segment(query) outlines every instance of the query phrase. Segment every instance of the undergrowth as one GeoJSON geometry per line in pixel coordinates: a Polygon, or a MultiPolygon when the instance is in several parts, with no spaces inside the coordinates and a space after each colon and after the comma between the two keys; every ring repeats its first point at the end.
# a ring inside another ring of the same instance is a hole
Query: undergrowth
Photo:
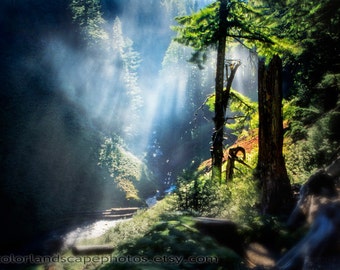
{"type": "MultiPolygon", "coordinates": [[[[151,208],[141,210],[131,219],[119,223],[101,236],[95,239],[84,240],[78,244],[84,245],[109,244],[115,247],[114,252],[109,255],[110,261],[92,261],[85,264],[83,261],[71,263],[57,263],[53,266],[55,270],[65,269],[69,270],[92,269],[108,270],[115,269],[211,269],[245,269],[242,258],[232,250],[221,246],[213,239],[199,232],[195,227],[193,216],[202,216],[228,219],[236,223],[244,246],[252,242],[260,242],[279,254],[293,246],[305,232],[303,231],[289,232],[278,218],[270,216],[264,216],[259,213],[257,208],[259,197],[258,183],[254,180],[252,168],[256,167],[257,153],[256,149],[248,155],[245,161],[248,166],[236,163],[233,180],[227,183],[217,184],[211,181],[210,173],[205,171],[186,171],[178,178],[177,189],[176,193],[166,197],[151,208]],[[190,257],[197,261],[189,261],[190,257]],[[156,257],[157,261],[153,261],[156,257]]],[[[307,164],[307,158],[295,159],[297,164],[288,162],[293,160],[288,157],[287,168],[302,168],[301,163],[307,164]]],[[[309,130],[310,138],[305,144],[310,144],[317,141],[313,135],[313,130],[309,130]]],[[[71,251],[66,251],[62,256],[72,256],[71,251]]],[[[301,177],[307,174],[308,167],[301,172],[301,177]]],[[[302,146],[302,140],[297,144],[290,144],[295,147],[302,146]]],[[[306,149],[302,154],[309,154],[306,149]]]]}
{"type": "MultiPolygon", "coordinates": [[[[69,270],[92,269],[99,269],[103,270],[116,269],[207,269],[240,269],[241,259],[235,252],[230,249],[221,246],[213,239],[207,236],[202,235],[195,227],[195,223],[192,217],[183,212],[177,211],[176,195],[171,195],[160,201],[153,207],[149,209],[140,211],[131,219],[120,223],[108,231],[102,236],[98,238],[84,241],[78,244],[86,245],[105,244],[110,244],[116,247],[114,253],[100,258],[109,258],[110,261],[94,260],[85,264],[83,260],[71,263],[63,263],[59,262],[55,264],[53,269],[58,270],[65,269],[69,270]]],[[[71,251],[66,251],[62,256],[72,256],[71,251]]],[[[88,258],[98,258],[98,256],[85,256],[88,258]]]]}
{"type": "Polygon", "coordinates": [[[257,183],[253,176],[253,169],[256,165],[257,153],[256,148],[252,153],[248,155],[245,161],[248,167],[240,163],[235,163],[234,176],[233,180],[226,183],[218,184],[211,181],[211,173],[202,171],[186,172],[179,177],[177,193],[178,199],[177,201],[179,209],[189,211],[193,214],[201,216],[225,218],[232,220],[237,223],[243,224],[248,223],[252,219],[258,215],[256,207],[259,199],[259,193],[257,183]]]}

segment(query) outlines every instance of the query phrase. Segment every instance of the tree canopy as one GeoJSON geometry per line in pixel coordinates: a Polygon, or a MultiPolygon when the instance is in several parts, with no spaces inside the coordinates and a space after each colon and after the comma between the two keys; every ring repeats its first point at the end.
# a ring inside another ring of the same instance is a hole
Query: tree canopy
{"type": "Polygon", "coordinates": [[[206,56],[205,51],[210,47],[216,48],[220,35],[226,35],[229,46],[231,46],[236,42],[240,43],[247,48],[258,52],[260,56],[266,56],[269,58],[273,55],[282,53],[289,51],[297,53],[300,48],[284,35],[282,34],[280,22],[280,18],[273,13],[269,8],[251,1],[230,0],[226,2],[226,20],[222,32],[219,31],[219,10],[221,1],[216,1],[197,12],[190,15],[175,18],[179,25],[172,27],[178,34],[175,40],[180,43],[191,47],[195,50],[192,60],[196,60],[201,63],[205,61],[206,56]]]}
{"type": "Polygon", "coordinates": [[[225,65],[226,46],[236,41],[249,49],[264,55],[269,56],[282,52],[287,49],[289,42],[281,38],[280,42],[276,42],[278,38],[277,22],[273,18],[270,13],[266,13],[266,9],[253,5],[246,1],[236,0],[222,0],[216,1],[197,12],[187,16],[183,16],[176,19],[179,25],[172,28],[179,33],[175,40],[180,43],[193,48],[194,52],[191,61],[196,62],[201,68],[206,59],[206,50],[212,47],[217,49],[216,77],[215,78],[215,115],[213,119],[215,125],[212,137],[212,145],[211,149],[213,168],[212,178],[221,181],[221,176],[223,153],[224,127],[226,120],[226,111],[229,101],[231,86],[233,80],[236,72],[241,63],[238,61],[228,63],[228,67],[224,73],[225,65]],[[224,91],[224,84],[225,78],[227,80],[224,91]]]}
{"type": "MultiPolygon", "coordinates": [[[[327,166],[340,152],[340,64],[339,42],[340,2],[336,0],[153,0],[146,1],[126,0],[29,0],[23,1],[3,0],[0,9],[2,23],[0,45],[3,63],[1,67],[1,123],[4,128],[0,135],[1,176],[0,191],[1,210],[4,216],[1,252],[21,247],[35,237],[65,225],[64,215],[70,216],[75,223],[82,216],[73,214],[78,211],[96,211],[115,206],[142,206],[146,198],[155,194],[155,190],[165,191],[170,185],[177,185],[176,195],[171,198],[172,210],[184,210],[173,215],[170,208],[163,208],[159,221],[164,218],[164,211],[171,216],[171,222],[162,220],[156,233],[152,232],[153,224],[143,222],[133,226],[120,226],[125,237],[136,236],[136,229],[149,227],[138,235],[151,236],[149,247],[156,255],[159,251],[152,238],[164,233],[164,228],[170,229],[162,240],[167,251],[169,241],[174,239],[172,247],[182,249],[191,254],[195,252],[189,245],[200,246],[190,240],[191,223],[183,227],[177,216],[192,210],[198,215],[225,218],[243,225],[257,235],[261,217],[258,211],[261,191],[254,180],[253,170],[258,159],[259,120],[256,101],[257,67],[255,63],[250,75],[243,63],[251,65],[245,59],[250,55],[267,63],[277,53],[283,61],[283,134],[277,137],[285,161],[290,183],[301,184],[317,169],[327,166]],[[210,146],[216,148],[223,175],[227,169],[229,154],[244,165],[236,164],[232,180],[226,185],[218,185],[210,179],[211,171],[210,146]],[[185,230],[188,245],[177,245],[184,239],[173,234],[173,223],[185,230]],[[177,25],[172,27],[178,34],[174,39],[169,27],[176,15],[177,25]],[[205,100],[210,109],[203,117],[198,117],[205,107],[205,100]],[[239,59],[232,59],[232,50],[237,51],[239,59]],[[199,66],[188,63],[189,56],[199,66]],[[242,46],[246,48],[241,54],[238,48],[242,46]],[[215,93],[210,95],[215,81],[215,93]],[[212,137],[212,119],[214,126],[212,137]]],[[[281,188],[271,194],[277,202],[267,201],[268,206],[281,206],[283,201],[280,196],[281,188]]],[[[262,108],[269,108],[274,102],[271,96],[282,97],[278,94],[265,94],[262,108]]],[[[273,124],[270,111],[264,126],[275,129],[281,125],[282,118],[273,124]]],[[[137,252],[144,252],[145,240],[141,239],[137,252]]],[[[273,179],[284,174],[275,172],[268,176],[273,179]]],[[[265,151],[279,160],[273,153],[273,146],[265,151]]],[[[263,141],[274,141],[271,134],[263,141]]],[[[278,101],[275,111],[282,109],[278,101]]],[[[268,227],[262,227],[267,237],[268,227]]],[[[279,250],[285,250],[288,246],[279,246],[279,250]]]]}

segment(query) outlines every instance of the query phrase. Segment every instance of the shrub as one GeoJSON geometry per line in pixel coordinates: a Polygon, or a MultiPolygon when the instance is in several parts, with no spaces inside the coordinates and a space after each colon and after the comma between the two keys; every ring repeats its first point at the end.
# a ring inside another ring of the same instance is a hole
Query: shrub
{"type": "Polygon", "coordinates": [[[164,213],[160,222],[155,222],[147,233],[139,239],[130,241],[125,244],[120,246],[113,254],[113,256],[127,256],[138,261],[138,263],[120,263],[115,262],[107,265],[102,269],[196,269],[223,269],[236,269],[240,263],[240,259],[238,255],[231,250],[227,248],[219,246],[212,238],[201,235],[198,230],[194,227],[194,221],[189,217],[183,216],[179,214],[170,214],[164,213]],[[194,258],[205,259],[205,261],[197,262],[189,262],[188,258],[194,258]],[[156,256],[161,259],[166,259],[158,262],[151,261],[156,256]],[[175,263],[175,259],[184,260],[179,263],[175,263]],[[145,259],[150,261],[140,261],[145,259]]]}
{"type": "Polygon", "coordinates": [[[291,178],[293,183],[300,183],[306,181],[311,174],[316,170],[331,163],[339,149],[340,143],[339,133],[340,119],[340,113],[335,111],[331,111],[315,122],[315,124],[309,128],[305,128],[307,134],[306,139],[297,141],[291,144],[286,148],[285,153],[286,163],[287,169],[291,178]]]}
{"type": "Polygon", "coordinates": [[[121,191],[124,192],[127,200],[143,201],[149,194],[150,190],[157,189],[157,184],[151,176],[146,165],[138,158],[124,148],[122,144],[121,139],[117,136],[113,136],[105,139],[100,149],[98,165],[108,171],[112,180],[121,191]]]}
{"type": "Polygon", "coordinates": [[[222,188],[211,181],[209,174],[205,174],[201,175],[197,172],[193,171],[184,171],[182,175],[177,179],[177,186],[178,206],[180,210],[184,211],[188,211],[194,214],[201,215],[212,216],[216,216],[219,211],[218,209],[221,204],[221,202],[228,198],[227,191],[226,189],[222,188]]]}
{"type": "Polygon", "coordinates": [[[218,184],[210,180],[210,173],[193,171],[190,172],[186,171],[178,178],[177,185],[178,206],[181,211],[188,211],[196,215],[211,217],[229,218],[237,222],[244,222],[245,218],[256,215],[256,206],[259,193],[256,182],[253,176],[253,170],[250,169],[255,167],[257,156],[257,150],[255,149],[252,154],[248,155],[246,162],[251,168],[247,167],[237,162],[233,180],[225,184],[218,184]]]}

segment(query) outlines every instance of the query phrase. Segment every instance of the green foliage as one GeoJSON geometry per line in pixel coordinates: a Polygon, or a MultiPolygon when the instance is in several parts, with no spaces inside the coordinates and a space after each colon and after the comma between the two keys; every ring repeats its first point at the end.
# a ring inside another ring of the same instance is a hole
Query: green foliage
{"type": "Polygon", "coordinates": [[[315,107],[311,107],[307,108],[299,106],[296,98],[289,101],[285,100],[283,102],[283,115],[284,121],[287,121],[289,125],[289,128],[286,133],[286,137],[290,137],[294,141],[305,139],[307,136],[307,130],[305,126],[313,123],[318,116],[320,115],[320,111],[315,107]]]}
{"type": "Polygon", "coordinates": [[[201,235],[194,227],[194,223],[190,218],[174,216],[172,218],[164,217],[165,221],[154,224],[150,232],[136,242],[129,243],[120,247],[120,252],[134,256],[139,256],[148,258],[152,258],[156,255],[160,255],[170,258],[176,256],[179,258],[201,258],[205,257],[211,259],[204,263],[197,263],[185,261],[179,264],[172,262],[162,262],[161,264],[147,263],[139,265],[121,264],[120,267],[115,264],[105,269],[150,269],[151,266],[161,267],[161,269],[196,269],[200,266],[200,269],[218,269],[222,267],[230,269],[235,269],[240,263],[240,258],[232,250],[219,246],[215,241],[208,237],[201,235]]]}
{"type": "MultiPolygon", "coordinates": [[[[268,62],[275,54],[278,54],[284,61],[287,55],[297,55],[301,53],[301,46],[294,38],[295,30],[291,29],[287,30],[291,24],[291,20],[284,16],[294,7],[288,7],[289,5],[280,1],[272,2],[274,1],[249,1],[251,8],[257,11],[257,16],[253,17],[253,23],[261,30],[263,35],[269,36],[272,42],[271,44],[255,41],[252,46],[255,46],[260,56],[265,56],[268,62]]],[[[245,43],[250,46],[247,40],[245,43]]],[[[298,17],[294,19],[300,18],[298,17]]]]}
{"type": "Polygon", "coordinates": [[[190,3],[192,1],[174,0],[161,0],[161,4],[164,5],[169,14],[175,14],[172,16],[178,16],[178,15],[182,16],[186,14],[187,12],[187,7],[188,5],[192,6],[194,4],[190,3]]]}
{"type": "Polygon", "coordinates": [[[326,73],[322,79],[322,80],[318,86],[318,88],[323,89],[331,88],[335,88],[339,89],[340,87],[340,75],[338,72],[337,74],[331,73],[326,73]]]}
{"type": "MultiPolygon", "coordinates": [[[[133,235],[133,237],[128,239],[125,244],[119,245],[117,250],[111,255],[116,256],[127,256],[139,258],[143,257],[150,259],[160,255],[174,258],[174,256],[185,259],[192,257],[209,257],[212,261],[202,264],[192,263],[185,261],[179,264],[172,262],[152,263],[154,262],[134,263],[122,263],[124,264],[114,263],[108,264],[101,268],[102,269],[189,269],[197,269],[198,266],[201,269],[219,269],[223,266],[227,266],[233,270],[240,262],[240,258],[231,250],[220,246],[213,240],[210,237],[202,236],[194,226],[193,220],[189,217],[184,216],[178,213],[170,212],[168,207],[167,212],[157,210],[161,205],[156,205],[155,207],[141,214],[140,216],[151,215],[147,212],[152,212],[153,219],[148,218],[144,220],[147,221],[148,228],[142,222],[138,222],[137,227],[145,228],[143,234],[139,234],[136,238],[134,233],[130,232],[128,236],[133,235]],[[216,260],[218,257],[218,263],[216,260]]],[[[164,205],[165,202],[158,203],[164,205]]]]}
{"type": "MultiPolygon", "coordinates": [[[[177,179],[177,187],[178,205],[179,209],[187,211],[195,215],[228,218],[236,222],[245,223],[249,219],[257,215],[255,207],[258,200],[258,193],[257,184],[253,177],[252,169],[236,162],[236,168],[233,181],[220,185],[214,182],[210,178],[210,173],[204,170],[195,172],[185,172],[177,179]]],[[[251,167],[255,167],[257,156],[255,152],[248,155],[245,162],[251,167]]],[[[225,170],[226,162],[223,167],[225,170]]]]}
{"type": "MultiPolygon", "coordinates": [[[[287,51],[298,53],[298,49],[295,44],[282,35],[280,30],[278,30],[279,19],[272,15],[268,10],[260,6],[253,5],[245,1],[237,0],[231,0],[227,2],[227,19],[225,33],[221,33],[227,36],[227,42],[231,43],[235,41],[245,46],[250,49],[255,49],[261,56],[265,56],[269,59],[275,54],[281,54],[287,51]]],[[[172,27],[178,34],[175,40],[180,43],[191,47],[195,50],[192,60],[202,65],[205,61],[206,56],[205,51],[209,48],[216,46],[220,34],[219,31],[219,10],[220,2],[216,1],[197,12],[187,16],[177,17],[178,26],[172,27]]]]}
{"type": "MultiPolygon", "coordinates": [[[[117,247],[129,245],[140,240],[151,231],[154,225],[165,219],[163,215],[165,213],[173,213],[168,216],[173,218],[179,216],[174,213],[175,209],[174,197],[168,197],[159,202],[153,207],[147,210],[144,209],[137,212],[132,219],[125,220],[120,222],[115,226],[110,229],[103,235],[97,238],[90,238],[79,242],[76,244],[85,245],[92,245],[109,244],[117,247]]],[[[54,265],[55,269],[83,270],[84,269],[112,269],[113,265],[97,262],[84,263],[83,257],[79,257],[81,262],[77,263],[59,262],[54,265]]],[[[111,256],[127,256],[131,254],[123,254],[120,247],[111,256]]],[[[74,257],[70,250],[66,250],[60,256],[66,257],[70,256],[74,257]]],[[[115,265],[113,269],[118,269],[119,265],[115,265]]],[[[154,254],[159,256],[159,253],[154,254]]],[[[98,254],[93,256],[98,257],[98,254]]]]}
{"type": "Polygon", "coordinates": [[[338,62],[339,64],[339,54],[336,49],[339,40],[340,2],[330,0],[314,1],[299,1],[291,0],[281,14],[286,30],[282,27],[283,31],[301,44],[303,50],[300,55],[291,59],[292,63],[290,64],[291,72],[294,77],[294,84],[291,90],[294,95],[284,106],[285,117],[288,121],[289,127],[286,133],[286,137],[292,140],[285,153],[286,165],[292,181],[298,183],[306,181],[312,172],[324,166],[329,164],[339,150],[339,102],[340,92],[338,62]]]}
{"type": "Polygon", "coordinates": [[[285,156],[286,166],[288,173],[288,175],[292,183],[304,183],[314,171],[318,169],[314,158],[317,154],[317,151],[308,140],[301,140],[296,143],[289,145],[287,148],[285,156]]]}
{"type": "Polygon", "coordinates": [[[339,72],[338,65],[340,60],[340,56],[337,50],[340,36],[339,24],[340,20],[340,1],[326,0],[318,1],[314,0],[310,1],[303,1],[302,5],[300,1],[291,0],[282,18],[286,23],[286,30],[282,29],[287,35],[291,35],[295,40],[301,44],[303,50],[299,56],[292,59],[291,67],[295,78],[294,91],[301,106],[306,107],[312,106],[324,110],[329,110],[331,105],[334,107],[339,98],[339,86],[335,83],[331,83],[332,87],[328,87],[332,75],[335,80],[339,72]],[[337,95],[333,92],[335,87],[337,90],[337,95]]]}
{"type": "Polygon", "coordinates": [[[85,244],[111,244],[115,246],[120,246],[132,242],[136,241],[141,238],[149,232],[154,224],[161,221],[164,213],[173,213],[176,209],[176,205],[174,196],[169,196],[164,199],[151,208],[147,209],[141,209],[134,215],[132,219],[127,220],[117,224],[116,226],[112,228],[103,235],[98,238],[86,240],[81,243],[85,244]]]}
{"type": "Polygon", "coordinates": [[[70,6],[72,13],[74,22],[76,22],[81,28],[85,39],[89,41],[90,46],[97,45],[101,41],[109,39],[107,33],[103,30],[103,26],[105,22],[102,16],[100,2],[99,0],[72,0],[70,6]]]}
{"type": "MultiPolygon", "coordinates": [[[[116,246],[115,251],[111,254],[112,262],[103,264],[98,262],[71,264],[59,262],[53,266],[57,269],[68,269],[72,270],[89,269],[99,269],[103,270],[120,269],[211,269],[243,269],[240,257],[231,250],[217,244],[216,241],[209,237],[201,234],[195,227],[194,219],[180,212],[176,212],[176,196],[170,196],[159,202],[153,207],[147,210],[141,210],[131,219],[120,223],[105,234],[99,238],[86,240],[80,244],[110,244],[116,246]],[[139,262],[141,258],[146,258],[151,259],[156,256],[167,256],[167,258],[172,258],[176,257],[186,259],[190,257],[203,258],[208,258],[207,263],[192,263],[185,261],[180,264],[176,264],[172,262],[165,263],[139,262]],[[120,263],[114,260],[117,258],[130,258],[130,262],[120,263]],[[131,262],[135,257],[135,263],[131,262]]],[[[240,227],[239,231],[246,243],[260,241],[271,246],[279,249],[283,247],[292,246],[300,236],[301,232],[293,233],[288,233],[277,219],[267,216],[249,215],[243,220],[247,221],[238,223],[240,227]]],[[[70,252],[65,252],[62,256],[72,256],[70,252]]]]}
{"type": "Polygon", "coordinates": [[[245,243],[254,243],[258,242],[266,246],[270,246],[272,250],[287,250],[293,247],[305,234],[305,228],[296,229],[293,233],[291,230],[287,230],[285,223],[286,221],[283,222],[276,217],[263,215],[257,215],[250,218],[249,217],[247,222],[238,224],[240,227],[239,232],[243,239],[245,243]]]}
{"type": "Polygon", "coordinates": [[[255,168],[257,161],[257,150],[255,149],[250,153],[248,154],[245,161],[250,167],[250,168],[244,165],[236,162],[235,167],[234,177],[232,181],[226,184],[227,187],[230,194],[229,202],[230,203],[224,206],[224,213],[221,213],[223,217],[229,218],[240,224],[248,224],[254,217],[258,216],[257,205],[259,201],[259,197],[260,193],[258,189],[258,184],[253,175],[253,170],[251,168],[255,168]]]}
{"type": "Polygon", "coordinates": [[[140,193],[142,193],[142,197],[146,195],[151,188],[151,191],[154,184],[151,180],[146,167],[139,159],[123,148],[119,138],[117,137],[110,138],[106,138],[103,143],[100,150],[99,155],[99,161],[98,165],[108,170],[111,177],[117,185],[126,195],[126,199],[140,200],[140,193]]]}
{"type": "Polygon", "coordinates": [[[179,209],[191,212],[191,213],[199,215],[211,216],[215,216],[219,214],[224,209],[222,209],[225,204],[229,203],[229,196],[227,195],[228,191],[224,186],[219,186],[214,182],[210,179],[210,174],[204,174],[200,175],[196,172],[184,171],[182,175],[177,178],[177,189],[176,193],[178,197],[178,205],[179,209]]]}
{"type": "Polygon", "coordinates": [[[316,123],[309,131],[309,139],[316,150],[318,150],[318,153],[315,158],[318,165],[320,166],[325,164],[330,163],[331,159],[339,148],[340,144],[340,136],[339,132],[340,120],[340,111],[332,111],[320,119],[316,123]]]}
{"type": "MultiPolygon", "coordinates": [[[[249,98],[233,89],[232,88],[230,92],[229,103],[229,108],[231,112],[231,116],[226,118],[226,127],[231,130],[232,130],[234,134],[238,136],[242,135],[246,135],[246,131],[252,130],[258,127],[258,123],[257,102],[253,102],[249,98]]],[[[213,94],[206,99],[205,105],[208,107],[210,111],[214,111],[215,101],[215,95],[213,94]]]]}
{"type": "Polygon", "coordinates": [[[172,41],[169,45],[169,46],[165,54],[162,62],[162,66],[163,70],[167,68],[168,67],[174,68],[178,68],[184,65],[185,63],[184,55],[187,53],[185,53],[186,51],[184,47],[179,44],[175,42],[172,41]]]}
{"type": "Polygon", "coordinates": [[[201,51],[205,49],[209,46],[215,45],[217,41],[218,23],[218,12],[219,6],[216,2],[199,11],[188,16],[177,17],[176,20],[180,26],[175,26],[172,28],[180,34],[174,40],[187,46],[191,46],[197,51],[201,51]]]}
{"type": "Polygon", "coordinates": [[[230,104],[229,108],[233,115],[229,118],[234,122],[232,123],[228,123],[228,118],[227,121],[226,127],[233,130],[234,134],[238,136],[247,134],[243,134],[250,130],[253,130],[258,127],[258,106],[257,102],[252,102],[249,98],[238,92],[232,89],[231,88],[230,97],[230,104]]]}
{"type": "Polygon", "coordinates": [[[291,178],[294,183],[302,183],[308,179],[312,172],[324,166],[329,165],[339,149],[340,145],[339,127],[340,125],[340,112],[336,111],[331,111],[318,120],[316,123],[306,130],[306,138],[290,145],[287,148],[285,159],[286,159],[286,165],[291,178]]]}
{"type": "Polygon", "coordinates": [[[138,69],[141,62],[140,54],[133,49],[133,41],[130,39],[125,37],[122,30],[122,23],[118,17],[113,21],[112,33],[112,37],[109,55],[112,57],[112,62],[115,63],[117,69],[120,73],[119,76],[121,78],[112,92],[117,96],[117,104],[114,104],[115,113],[120,113],[123,115],[117,115],[115,121],[117,129],[121,130],[123,133],[122,135],[126,141],[132,140],[132,141],[136,139],[136,135],[143,124],[141,120],[141,109],[144,104],[143,103],[141,89],[139,85],[138,69]],[[129,114],[125,112],[129,110],[129,114]]]}
{"type": "Polygon", "coordinates": [[[212,113],[215,109],[215,94],[211,94],[206,100],[205,103],[206,107],[207,105],[209,109],[212,113]]]}
{"type": "MultiPolygon", "coordinates": [[[[79,264],[58,263],[54,266],[58,269],[70,269],[74,270],[87,269],[175,269],[226,269],[239,269],[240,259],[232,250],[220,246],[212,239],[199,233],[191,217],[185,216],[179,212],[175,212],[176,209],[175,196],[168,196],[153,207],[147,210],[141,210],[131,219],[120,223],[111,229],[104,235],[98,238],[86,240],[81,244],[110,244],[117,247],[111,256],[112,259],[120,257],[140,259],[141,257],[152,259],[156,256],[167,256],[168,258],[176,256],[185,259],[193,256],[202,258],[207,257],[211,259],[205,263],[191,263],[184,260],[180,265],[173,262],[163,263],[144,262],[136,263],[131,262],[121,263],[113,261],[110,263],[103,264],[99,262],[95,263],[79,264]]],[[[67,252],[61,255],[65,257],[72,254],[67,252]]]]}

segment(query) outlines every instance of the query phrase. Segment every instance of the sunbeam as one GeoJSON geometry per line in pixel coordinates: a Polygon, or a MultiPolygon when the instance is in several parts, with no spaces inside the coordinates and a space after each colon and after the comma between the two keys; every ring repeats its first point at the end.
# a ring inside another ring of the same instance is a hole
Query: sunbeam
{"type": "MultiPolygon", "coordinates": [[[[39,24],[35,21],[30,22],[30,4],[17,5],[16,1],[8,1],[8,11],[15,17],[14,25],[21,29],[17,37],[8,31],[8,38],[12,39],[19,52],[8,47],[9,52],[15,56],[13,61],[7,59],[8,89],[5,99],[13,108],[7,116],[9,120],[16,123],[8,132],[9,146],[6,173],[10,176],[5,181],[3,190],[14,203],[14,214],[8,213],[9,226],[15,222],[17,212],[23,216],[22,222],[17,224],[18,230],[29,224],[21,234],[28,237],[34,237],[42,231],[62,226],[64,216],[70,222],[76,222],[83,210],[96,211],[115,206],[145,206],[145,199],[154,195],[157,190],[163,193],[175,184],[176,178],[186,167],[209,157],[209,144],[212,126],[205,120],[211,117],[207,111],[202,118],[197,113],[214,86],[214,57],[209,58],[203,71],[189,61],[193,50],[173,41],[175,33],[170,27],[176,24],[175,16],[188,14],[203,7],[213,1],[166,1],[150,0],[147,6],[144,1],[101,1],[105,22],[94,26],[89,23],[85,31],[75,20],[69,5],[64,1],[53,4],[39,2],[36,17],[47,8],[49,13],[43,18],[47,25],[39,24]],[[34,215],[25,214],[23,205],[31,203],[34,215]],[[61,16],[67,11],[68,17],[61,16]],[[34,227],[38,220],[41,225],[34,227]]],[[[13,242],[10,235],[6,241],[13,242]]],[[[98,13],[85,14],[90,17],[98,13]]],[[[243,76],[237,84],[243,83],[243,76]]]]}

